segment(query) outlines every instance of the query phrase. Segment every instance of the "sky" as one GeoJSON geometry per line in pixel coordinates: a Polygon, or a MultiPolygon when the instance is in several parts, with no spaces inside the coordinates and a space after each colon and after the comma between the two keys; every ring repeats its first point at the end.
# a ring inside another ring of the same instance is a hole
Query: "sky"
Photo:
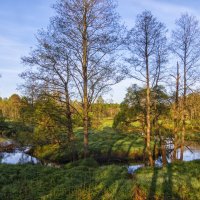
{"type": "MultiPolygon", "coordinates": [[[[1,76],[0,81],[0,97],[8,97],[14,93],[20,94],[20,91],[16,89],[23,82],[18,75],[26,69],[21,62],[21,57],[28,55],[31,49],[36,45],[36,41],[35,37],[39,29],[46,28],[49,22],[49,18],[54,15],[54,11],[51,6],[57,1],[55,0],[0,0],[0,72],[1,76]]],[[[145,10],[150,10],[161,22],[165,23],[170,33],[174,26],[175,19],[179,18],[182,13],[187,12],[194,15],[199,19],[200,19],[199,9],[200,11],[200,1],[196,0],[118,0],[118,6],[117,10],[121,17],[121,22],[125,24],[129,28],[134,26],[135,19],[138,14],[145,10]]],[[[127,79],[116,85],[112,89],[104,98],[108,101],[111,99],[115,102],[120,103],[125,96],[126,90],[131,84],[135,83],[135,80],[127,79]]]]}

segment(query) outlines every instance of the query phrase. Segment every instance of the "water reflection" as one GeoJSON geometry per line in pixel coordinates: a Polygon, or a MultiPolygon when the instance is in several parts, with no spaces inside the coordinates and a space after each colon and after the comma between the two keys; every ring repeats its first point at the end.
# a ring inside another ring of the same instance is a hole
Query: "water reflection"
{"type": "MultiPolygon", "coordinates": [[[[185,147],[183,156],[183,160],[186,161],[190,161],[200,159],[200,146],[198,145],[199,146],[195,145],[191,145],[193,146],[185,147]]],[[[177,158],[180,158],[180,148],[177,152],[177,158]]]]}
{"type": "MultiPolygon", "coordinates": [[[[17,149],[13,152],[1,152],[0,155],[0,163],[11,164],[27,164],[25,163],[37,164],[41,163],[47,166],[55,167],[59,167],[60,166],[52,163],[46,163],[42,162],[36,158],[31,156],[26,153],[29,149],[27,147],[22,150],[17,149]]],[[[200,145],[195,143],[193,144],[189,144],[185,147],[184,151],[184,155],[183,160],[186,161],[190,161],[200,159],[200,145]]],[[[131,165],[127,167],[128,173],[132,174],[138,169],[144,167],[144,165],[142,164],[138,164],[136,165],[131,165]]],[[[156,166],[162,166],[162,158],[161,156],[155,161],[156,166]]],[[[167,144],[167,146],[168,150],[173,149],[173,145],[169,144],[167,144]]],[[[178,149],[177,154],[177,158],[180,158],[180,149],[178,149]]],[[[169,154],[167,160],[169,164],[171,161],[170,154],[169,154]]],[[[172,155],[172,151],[168,151],[171,152],[172,155]]]]}
{"type": "Polygon", "coordinates": [[[137,169],[144,167],[144,165],[142,164],[138,165],[134,165],[128,166],[128,172],[129,174],[133,174],[137,169]]]}
{"type": "MultiPolygon", "coordinates": [[[[189,144],[184,148],[183,161],[189,161],[196,160],[200,159],[200,145],[196,143],[192,143],[194,144],[189,144]]],[[[171,158],[173,151],[173,144],[172,142],[168,142],[166,146],[167,150],[169,153],[167,158],[167,162],[170,163],[171,163],[171,158]]],[[[131,165],[129,166],[128,167],[128,173],[132,174],[138,169],[144,167],[144,165],[131,165]]],[[[162,165],[162,156],[159,156],[157,160],[156,159],[155,164],[157,167],[161,167],[162,165]]],[[[177,159],[180,159],[180,149],[178,149],[177,152],[177,159]]]]}
{"type": "Polygon", "coordinates": [[[28,163],[37,164],[41,162],[37,159],[27,154],[24,151],[16,150],[15,151],[10,153],[4,152],[0,153],[0,163],[11,164],[23,164],[28,163]]]}

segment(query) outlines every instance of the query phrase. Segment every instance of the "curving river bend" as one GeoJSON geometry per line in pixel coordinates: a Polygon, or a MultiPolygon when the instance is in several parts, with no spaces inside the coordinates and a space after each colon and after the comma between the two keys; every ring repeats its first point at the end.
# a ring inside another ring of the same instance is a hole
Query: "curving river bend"
{"type": "MultiPolygon", "coordinates": [[[[43,162],[36,158],[28,154],[29,147],[21,149],[17,148],[16,148],[11,152],[0,152],[0,163],[3,164],[25,164],[29,163],[34,164],[45,164],[43,162]]],[[[200,144],[194,143],[193,143],[185,147],[183,160],[186,161],[190,161],[200,159],[200,144]]],[[[128,173],[132,174],[134,171],[144,166],[143,164],[135,164],[133,165],[127,165],[128,173]]],[[[162,165],[162,159],[163,158],[159,157],[156,162],[157,167],[162,165]]],[[[46,166],[53,166],[56,164],[50,163],[45,163],[46,166]]],[[[180,152],[178,149],[177,155],[178,159],[180,155],[180,152]]],[[[10,143],[10,141],[7,141],[6,145],[10,143]]],[[[168,162],[171,162],[170,158],[169,157],[168,162]]]]}

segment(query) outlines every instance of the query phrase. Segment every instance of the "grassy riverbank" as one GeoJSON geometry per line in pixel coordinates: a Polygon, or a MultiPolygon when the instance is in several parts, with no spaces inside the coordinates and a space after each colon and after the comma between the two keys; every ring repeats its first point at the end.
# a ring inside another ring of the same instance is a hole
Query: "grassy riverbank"
{"type": "Polygon", "coordinates": [[[128,175],[126,167],[114,165],[100,166],[92,159],[78,161],[65,165],[65,167],[58,169],[48,167],[33,165],[0,165],[0,199],[7,200],[34,200],[38,199],[47,200],[97,200],[129,200],[134,199],[138,200],[153,199],[184,199],[191,200],[200,199],[200,186],[199,182],[200,178],[200,161],[196,161],[172,164],[165,168],[161,169],[146,168],[138,170],[133,176],[128,175]]]}
{"type": "MultiPolygon", "coordinates": [[[[91,157],[98,161],[103,163],[110,162],[125,162],[130,161],[134,162],[143,161],[144,139],[141,133],[134,132],[130,133],[124,133],[116,131],[109,127],[104,127],[102,130],[90,131],[89,136],[89,150],[91,157]]],[[[44,145],[42,146],[36,145],[33,154],[36,157],[42,160],[46,160],[51,162],[60,163],[66,163],[70,161],[71,155],[70,149],[68,145],[50,144],[48,145],[44,145]]],[[[78,128],[75,132],[75,141],[76,159],[81,159],[84,157],[83,140],[83,130],[78,128]]],[[[186,135],[186,144],[199,143],[200,139],[200,134],[196,132],[192,134],[188,132],[186,135]]]]}
{"type": "Polygon", "coordinates": [[[104,199],[117,199],[121,200],[130,199],[132,194],[130,193],[132,185],[132,180],[128,178],[126,167],[112,165],[100,167],[95,161],[90,159],[86,161],[79,161],[75,163],[66,165],[63,169],[57,169],[48,167],[27,165],[0,165],[0,199],[9,200],[26,200],[30,199],[33,200],[39,199],[48,200],[77,200],[104,199]]]}
{"type": "MultiPolygon", "coordinates": [[[[91,131],[89,135],[89,147],[90,155],[97,160],[101,162],[124,161],[132,160],[133,161],[137,161],[142,160],[144,144],[144,138],[140,135],[136,133],[125,134],[117,132],[110,128],[105,128],[101,131],[91,131]]],[[[43,160],[48,160],[52,162],[64,163],[69,161],[68,158],[70,158],[70,154],[68,146],[64,147],[57,144],[51,144],[53,145],[37,146],[34,151],[34,156],[35,156],[43,160]]],[[[75,146],[78,159],[83,159],[83,133],[81,129],[76,131],[75,136],[76,140],[75,141],[75,146]]]]}

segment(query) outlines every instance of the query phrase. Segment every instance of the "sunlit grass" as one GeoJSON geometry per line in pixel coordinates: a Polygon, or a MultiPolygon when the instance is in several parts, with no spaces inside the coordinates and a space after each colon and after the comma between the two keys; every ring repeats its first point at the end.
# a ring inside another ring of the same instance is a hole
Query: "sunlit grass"
{"type": "Polygon", "coordinates": [[[142,194],[143,198],[152,199],[185,199],[196,200],[200,199],[200,161],[194,161],[190,162],[180,162],[173,164],[168,165],[167,167],[161,168],[146,168],[138,170],[135,177],[136,182],[134,186],[134,193],[136,199],[140,197],[140,199],[142,194]]]}
{"type": "MultiPolygon", "coordinates": [[[[120,161],[127,160],[132,160],[132,161],[140,159],[141,160],[143,154],[144,140],[142,136],[136,133],[132,133],[126,134],[118,132],[111,128],[107,127],[102,130],[90,131],[89,134],[89,149],[90,155],[94,158],[98,160],[122,160],[120,161]]],[[[71,157],[67,145],[66,148],[60,148],[58,144],[52,145],[47,145],[40,147],[38,146],[35,150],[33,154],[41,159],[49,160],[53,162],[63,162],[61,163],[67,162],[67,158],[71,157]]],[[[83,130],[80,128],[75,131],[75,139],[76,137],[75,145],[77,154],[79,159],[83,158],[83,130]]]]}
{"type": "Polygon", "coordinates": [[[70,163],[59,169],[35,165],[0,165],[0,199],[7,200],[27,200],[29,199],[34,200],[38,199],[49,200],[115,200],[148,199],[177,199],[197,200],[200,199],[200,161],[184,162],[172,164],[164,168],[144,168],[140,169],[132,176],[128,175],[126,167],[114,165],[100,166],[92,159],[88,159],[86,160],[80,160],[74,163],[70,163]]]}
{"type": "Polygon", "coordinates": [[[92,199],[122,199],[126,200],[130,199],[131,195],[131,185],[132,180],[128,179],[127,170],[125,167],[112,165],[110,166],[99,167],[97,163],[94,160],[90,159],[84,161],[84,160],[73,163],[71,163],[60,169],[56,169],[42,166],[22,165],[0,165],[0,199],[8,200],[29,199],[37,199],[60,200],[69,199],[74,200],[79,199],[83,199],[87,200],[92,199]]]}

